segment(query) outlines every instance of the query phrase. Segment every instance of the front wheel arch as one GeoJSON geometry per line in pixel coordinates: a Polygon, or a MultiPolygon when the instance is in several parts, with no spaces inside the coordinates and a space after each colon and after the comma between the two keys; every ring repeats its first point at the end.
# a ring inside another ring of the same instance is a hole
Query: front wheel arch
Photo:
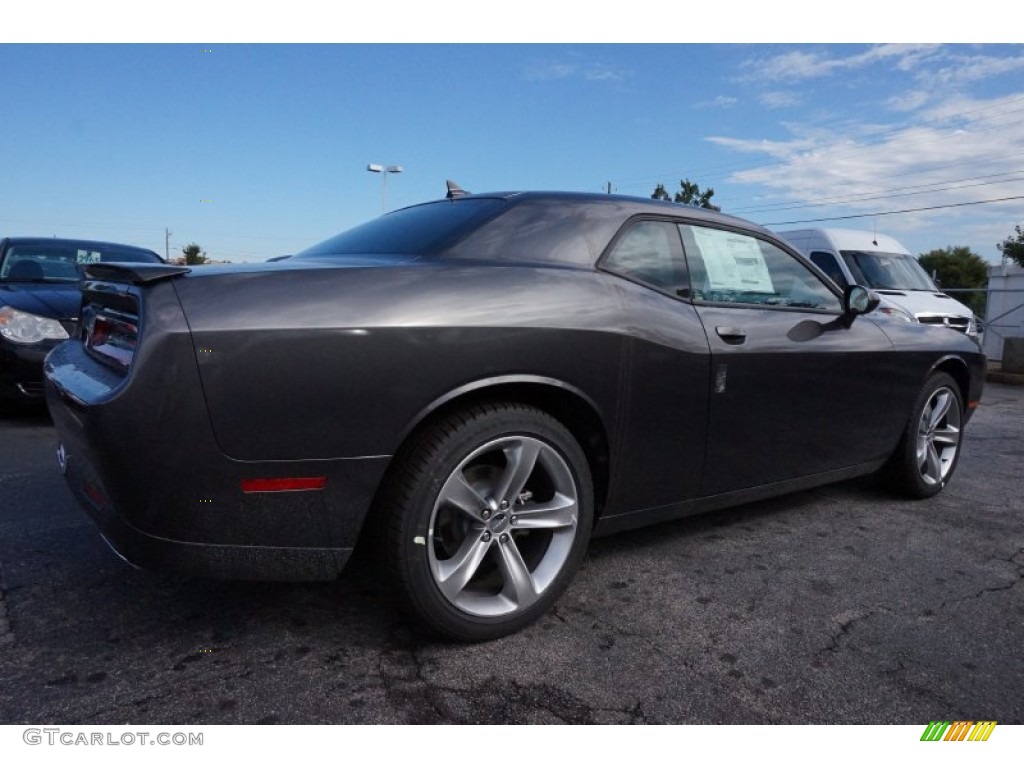
{"type": "Polygon", "coordinates": [[[946,373],[952,377],[958,386],[962,402],[966,404],[970,397],[970,373],[967,365],[960,357],[947,357],[936,364],[930,372],[929,376],[935,373],[940,372],[946,373]]]}

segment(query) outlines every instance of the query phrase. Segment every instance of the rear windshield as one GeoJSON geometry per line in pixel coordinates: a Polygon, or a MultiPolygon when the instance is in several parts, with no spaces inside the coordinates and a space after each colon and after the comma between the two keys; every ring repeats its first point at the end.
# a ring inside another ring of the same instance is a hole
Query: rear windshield
{"type": "Polygon", "coordinates": [[[392,254],[431,255],[453,244],[475,228],[497,215],[506,205],[505,200],[494,198],[467,198],[429,203],[392,212],[335,236],[297,254],[295,258],[358,254],[392,254]]]}
{"type": "Polygon", "coordinates": [[[162,263],[158,255],[150,251],[124,246],[109,246],[99,243],[63,243],[58,241],[51,243],[27,244],[12,244],[4,253],[0,262],[0,282],[59,283],[71,283],[80,281],[85,265],[100,262],[133,262],[162,263]]]}

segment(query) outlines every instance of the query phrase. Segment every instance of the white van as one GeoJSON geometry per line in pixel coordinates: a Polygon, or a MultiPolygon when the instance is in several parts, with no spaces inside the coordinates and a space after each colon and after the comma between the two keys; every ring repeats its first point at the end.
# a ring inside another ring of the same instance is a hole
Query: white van
{"type": "Polygon", "coordinates": [[[939,290],[925,271],[905,247],[892,237],[865,231],[841,229],[801,229],[776,233],[809,259],[841,287],[857,283],[872,288],[883,299],[878,311],[912,321],[948,326],[972,336],[978,335],[973,313],[968,307],[939,290]]]}

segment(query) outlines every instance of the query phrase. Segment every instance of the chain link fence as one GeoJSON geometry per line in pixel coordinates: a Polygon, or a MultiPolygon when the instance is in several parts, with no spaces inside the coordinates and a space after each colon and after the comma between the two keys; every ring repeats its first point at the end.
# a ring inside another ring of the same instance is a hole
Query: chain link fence
{"type": "Polygon", "coordinates": [[[983,333],[983,348],[990,361],[1002,363],[1004,346],[1006,338],[1024,338],[1024,268],[1010,265],[998,265],[989,268],[989,281],[986,293],[985,317],[982,325],[983,333]]]}
{"type": "Polygon", "coordinates": [[[942,288],[941,290],[977,310],[976,320],[981,333],[984,351],[991,362],[998,363],[1002,362],[1004,345],[1007,338],[1024,338],[1024,267],[999,265],[989,268],[989,282],[987,288],[942,288]]]}

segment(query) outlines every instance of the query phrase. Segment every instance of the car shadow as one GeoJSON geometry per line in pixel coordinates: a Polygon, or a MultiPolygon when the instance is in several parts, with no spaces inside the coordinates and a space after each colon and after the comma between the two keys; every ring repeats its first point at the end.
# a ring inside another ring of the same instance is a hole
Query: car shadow
{"type": "Polygon", "coordinates": [[[45,401],[29,401],[25,402],[0,399],[0,428],[15,427],[35,427],[51,425],[52,423],[45,401]]]}
{"type": "Polygon", "coordinates": [[[763,524],[781,521],[784,516],[801,514],[806,510],[818,510],[823,502],[831,498],[855,497],[867,500],[892,502],[893,496],[882,488],[877,477],[868,476],[805,490],[721,510],[701,513],[632,530],[622,531],[609,536],[593,539],[588,550],[588,559],[599,559],[606,555],[615,555],[634,550],[645,550],[657,543],[703,537],[720,529],[743,528],[750,530],[763,524]]]}
{"type": "MultiPolygon", "coordinates": [[[[397,642],[412,649],[453,644],[408,618],[391,589],[384,562],[371,547],[360,546],[356,550],[340,577],[334,582],[307,583],[224,581],[139,573],[140,588],[163,594],[150,594],[183,624],[204,628],[206,633],[222,638],[225,626],[249,625],[251,632],[290,633],[301,648],[352,642],[389,647],[397,642]]],[[[862,478],[737,507],[676,520],[592,540],[587,555],[591,567],[623,557],[642,557],[654,547],[741,535],[757,535],[758,530],[774,523],[788,527],[806,523],[808,515],[826,525],[829,517],[820,507],[831,499],[891,500],[873,478],[862,478]]]]}

